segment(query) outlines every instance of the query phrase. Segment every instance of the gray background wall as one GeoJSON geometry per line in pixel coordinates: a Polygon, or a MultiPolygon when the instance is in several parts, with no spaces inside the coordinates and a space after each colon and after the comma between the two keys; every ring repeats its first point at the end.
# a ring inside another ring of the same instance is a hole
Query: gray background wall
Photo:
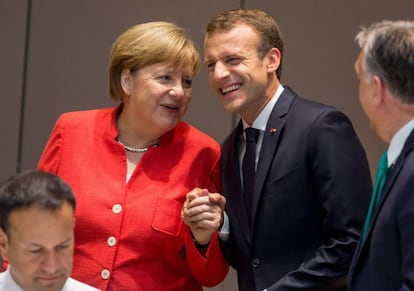
{"type": "MultiPolygon", "coordinates": [[[[34,168],[44,145],[58,115],[66,111],[110,106],[114,105],[108,96],[106,71],[110,46],[117,36],[127,28],[137,23],[154,20],[171,20],[189,29],[202,53],[203,26],[217,13],[225,9],[242,6],[264,9],[278,21],[285,37],[284,69],[282,83],[291,86],[299,95],[332,105],[342,110],[350,117],[361,140],[366,149],[373,174],[376,162],[385,145],[372,132],[359,105],[357,95],[358,89],[352,66],[359,50],[353,39],[359,26],[383,19],[413,19],[414,4],[413,0],[252,0],[219,0],[205,1],[183,0],[166,1],[122,0],[117,1],[89,0],[56,1],[52,0],[1,0],[0,5],[0,82],[1,86],[0,127],[0,181],[19,170],[34,168]]],[[[225,113],[207,85],[205,68],[195,80],[193,100],[185,119],[221,142],[231,129],[237,117],[225,113]]],[[[210,289],[215,291],[236,290],[235,275],[233,270],[220,286],[210,289]]]]}

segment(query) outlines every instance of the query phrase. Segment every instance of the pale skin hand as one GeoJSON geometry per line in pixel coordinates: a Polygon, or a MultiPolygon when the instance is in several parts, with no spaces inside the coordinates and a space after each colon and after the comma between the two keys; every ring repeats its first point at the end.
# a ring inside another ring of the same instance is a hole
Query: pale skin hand
{"type": "Polygon", "coordinates": [[[181,212],[182,219],[185,224],[189,226],[195,240],[200,244],[204,245],[209,243],[215,231],[217,231],[221,226],[224,218],[223,213],[226,201],[224,196],[218,193],[210,193],[207,189],[195,188],[188,193],[181,212]]]}

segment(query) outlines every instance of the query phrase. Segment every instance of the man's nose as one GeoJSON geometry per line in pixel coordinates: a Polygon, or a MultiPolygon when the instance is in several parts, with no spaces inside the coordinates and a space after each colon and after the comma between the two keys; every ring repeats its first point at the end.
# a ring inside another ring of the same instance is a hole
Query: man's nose
{"type": "Polygon", "coordinates": [[[229,75],[229,71],[226,65],[221,62],[217,62],[214,67],[214,77],[218,79],[222,79],[228,76],[229,75]]]}

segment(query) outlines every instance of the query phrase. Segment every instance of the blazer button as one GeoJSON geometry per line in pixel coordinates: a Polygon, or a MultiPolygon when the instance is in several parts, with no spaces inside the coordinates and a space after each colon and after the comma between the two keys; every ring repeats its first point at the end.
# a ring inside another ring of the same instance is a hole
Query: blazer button
{"type": "Polygon", "coordinates": [[[103,269],[101,272],[101,278],[105,280],[106,280],[110,277],[110,273],[108,269],[103,269]]]}
{"type": "Polygon", "coordinates": [[[114,236],[110,236],[107,240],[107,242],[108,246],[112,247],[116,245],[116,238],[114,236]]]}
{"type": "Polygon", "coordinates": [[[117,214],[121,213],[122,209],[122,205],[120,204],[114,204],[112,208],[112,212],[115,214],[117,214]]]}
{"type": "Polygon", "coordinates": [[[251,265],[253,268],[257,268],[259,267],[261,263],[259,258],[254,258],[251,263],[251,265]]]}

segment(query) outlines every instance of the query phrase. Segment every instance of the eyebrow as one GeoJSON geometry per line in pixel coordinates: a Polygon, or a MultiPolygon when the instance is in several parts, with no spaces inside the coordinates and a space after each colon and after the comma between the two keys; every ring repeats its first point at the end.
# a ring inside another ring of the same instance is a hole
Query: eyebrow
{"type": "MultiPolygon", "coordinates": [[[[54,247],[66,244],[71,242],[72,241],[74,240],[72,238],[68,238],[63,241],[54,246],[54,247]]],[[[31,242],[27,245],[31,246],[40,247],[44,247],[44,245],[39,244],[35,242],[31,242]]]]}

